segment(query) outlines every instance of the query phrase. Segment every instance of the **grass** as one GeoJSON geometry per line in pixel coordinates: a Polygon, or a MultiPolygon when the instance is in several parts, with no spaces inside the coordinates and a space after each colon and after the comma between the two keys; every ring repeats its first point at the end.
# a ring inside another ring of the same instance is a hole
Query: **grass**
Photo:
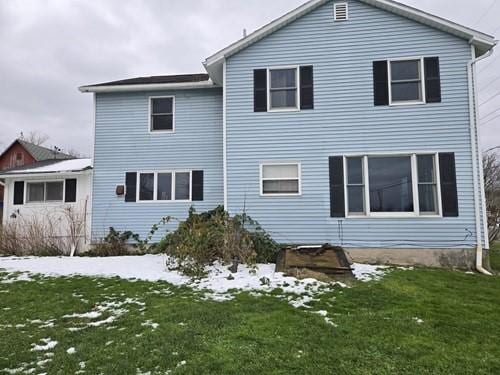
{"type": "Polygon", "coordinates": [[[233,301],[219,302],[203,300],[200,295],[187,288],[178,288],[165,283],[135,282],[117,279],[69,278],[39,278],[35,281],[19,281],[0,285],[0,369],[36,368],[36,373],[59,374],[142,374],[353,374],[483,374],[500,373],[500,297],[500,278],[442,270],[419,269],[412,271],[393,270],[380,281],[367,283],[354,282],[351,288],[339,289],[321,297],[310,310],[295,308],[273,295],[254,297],[247,293],[239,294],[233,301]],[[114,311],[106,311],[97,319],[62,317],[69,314],[86,313],[106,301],[115,303],[114,311]],[[59,342],[53,349],[46,351],[30,351],[34,344],[39,344],[44,337],[59,342]],[[82,327],[90,321],[101,320],[121,314],[114,322],[71,332],[69,328],[82,327]],[[321,315],[311,312],[325,309],[337,327],[327,324],[321,315]],[[45,359],[52,359],[43,365],[35,363],[45,359]],[[66,353],[71,346],[77,351],[73,354],[66,353]],[[45,326],[53,318],[53,327],[45,326]],[[158,323],[155,330],[150,323],[158,323]],[[46,356],[47,352],[53,353],[53,357],[46,356]],[[28,322],[38,319],[43,322],[28,322]]]}
{"type": "Polygon", "coordinates": [[[498,241],[490,245],[490,264],[492,269],[498,273],[499,271],[500,273],[500,241],[498,241]]]}

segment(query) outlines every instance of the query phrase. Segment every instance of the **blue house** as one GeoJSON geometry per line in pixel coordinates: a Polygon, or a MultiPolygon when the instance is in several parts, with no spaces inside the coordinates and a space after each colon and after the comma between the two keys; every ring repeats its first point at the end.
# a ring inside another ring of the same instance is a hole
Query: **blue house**
{"type": "Polygon", "coordinates": [[[110,226],[145,234],[162,216],[185,217],[191,205],[201,212],[223,204],[231,214],[245,212],[258,221],[278,242],[290,244],[335,244],[343,246],[355,260],[407,264],[473,266],[482,271],[482,250],[488,248],[482,169],[478,140],[475,62],[488,56],[496,43],[493,37],[390,0],[358,0],[338,1],[312,0],[206,59],[204,66],[208,74],[199,74],[137,78],[80,87],[80,91],[95,93],[95,133],[92,234],[95,241],[104,236],[110,226]]]}

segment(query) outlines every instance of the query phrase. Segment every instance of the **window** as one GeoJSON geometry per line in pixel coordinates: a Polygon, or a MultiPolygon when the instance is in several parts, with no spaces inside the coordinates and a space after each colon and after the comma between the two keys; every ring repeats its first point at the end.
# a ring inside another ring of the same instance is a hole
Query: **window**
{"type": "Polygon", "coordinates": [[[35,182],[27,184],[27,202],[30,203],[57,202],[62,202],[64,197],[64,181],[50,181],[48,182],[35,182]]]}
{"type": "Polygon", "coordinates": [[[368,157],[368,163],[370,206],[370,212],[413,212],[412,174],[411,159],[408,155],[400,157],[368,157]]]}
{"type": "Polygon", "coordinates": [[[139,173],[138,186],[137,192],[138,196],[137,200],[145,202],[150,201],[191,201],[192,171],[178,171],[176,172],[151,172],[139,173]]]}
{"type": "Polygon", "coordinates": [[[300,180],[300,165],[296,163],[294,164],[271,164],[261,165],[261,195],[301,195],[300,180]]]}
{"type": "Polygon", "coordinates": [[[348,206],[348,210],[349,214],[357,215],[364,214],[364,201],[365,192],[363,180],[363,158],[359,157],[353,158],[347,158],[347,167],[348,175],[347,173],[348,206]]]}
{"type": "Polygon", "coordinates": [[[172,200],[172,173],[159,173],[158,175],[157,192],[157,200],[172,200]]]}
{"type": "Polygon", "coordinates": [[[423,82],[422,78],[423,66],[423,59],[415,59],[413,60],[401,60],[389,61],[389,65],[390,100],[391,104],[404,103],[424,103],[423,94],[423,82]]]}
{"type": "Polygon", "coordinates": [[[348,216],[434,216],[440,215],[441,211],[440,207],[437,158],[435,154],[412,154],[408,155],[370,156],[345,157],[346,177],[345,175],[346,209],[348,216]]]}
{"type": "Polygon", "coordinates": [[[174,97],[151,97],[150,100],[150,131],[155,132],[155,131],[174,132],[174,111],[175,103],[174,97]]]}
{"type": "Polygon", "coordinates": [[[298,68],[289,68],[269,69],[269,110],[283,110],[298,109],[298,104],[299,102],[297,85],[298,81],[298,68]]]}
{"type": "Polygon", "coordinates": [[[436,168],[435,155],[420,155],[417,157],[418,171],[418,184],[419,208],[421,213],[436,214],[438,213],[437,188],[437,183],[436,168]]]}

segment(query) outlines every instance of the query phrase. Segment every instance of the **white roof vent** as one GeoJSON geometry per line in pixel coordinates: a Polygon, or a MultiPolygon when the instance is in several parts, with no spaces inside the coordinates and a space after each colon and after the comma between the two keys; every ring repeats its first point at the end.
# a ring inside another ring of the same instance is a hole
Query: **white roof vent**
{"type": "Polygon", "coordinates": [[[349,3],[346,2],[342,3],[334,3],[334,21],[344,21],[348,20],[348,4],[349,3]]]}

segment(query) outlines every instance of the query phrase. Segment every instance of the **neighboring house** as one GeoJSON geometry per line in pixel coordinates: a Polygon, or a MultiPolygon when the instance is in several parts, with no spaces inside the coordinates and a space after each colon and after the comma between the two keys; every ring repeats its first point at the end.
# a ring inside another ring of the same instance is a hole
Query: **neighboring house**
{"type": "Polygon", "coordinates": [[[208,58],[204,63],[208,74],[138,78],[81,87],[81,91],[95,94],[95,134],[92,238],[103,238],[110,226],[143,234],[164,215],[183,219],[192,204],[199,212],[223,204],[231,214],[246,212],[282,243],[307,244],[329,243],[344,246],[355,260],[438,265],[471,265],[477,253],[477,268],[481,270],[482,247],[488,248],[476,112],[475,59],[487,57],[497,42],[490,36],[390,0],[364,0],[334,1],[312,0],[208,58]],[[126,185],[125,195],[115,195],[116,186],[126,185]]]}
{"type": "Polygon", "coordinates": [[[84,250],[90,241],[90,225],[91,209],[90,205],[92,170],[91,159],[72,159],[68,160],[45,160],[27,166],[15,168],[0,172],[0,176],[5,182],[5,203],[3,215],[3,224],[19,225],[19,233],[33,225],[44,229],[45,235],[52,235],[56,238],[69,243],[70,238],[78,238],[78,250],[84,250]]]}
{"type": "MultiPolygon", "coordinates": [[[[0,156],[0,171],[28,165],[40,161],[51,159],[72,159],[73,157],[69,155],[41,146],[28,142],[22,139],[17,139],[12,143],[10,144],[0,156]]],[[[3,183],[0,179],[0,217],[2,217],[2,211],[4,204],[3,200],[4,194],[4,188],[3,183]]]]}

